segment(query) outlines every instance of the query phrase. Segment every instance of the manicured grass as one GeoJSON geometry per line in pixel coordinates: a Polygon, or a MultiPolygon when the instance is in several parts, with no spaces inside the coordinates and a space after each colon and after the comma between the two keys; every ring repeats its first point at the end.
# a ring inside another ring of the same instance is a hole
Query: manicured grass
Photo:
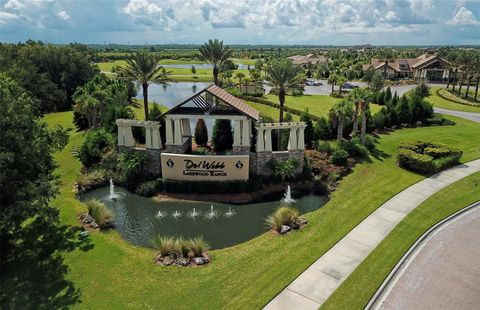
{"type": "Polygon", "coordinates": [[[407,250],[411,247],[416,240],[433,225],[459,210],[475,202],[480,200],[480,173],[476,173],[451,185],[430,197],[413,211],[403,220],[394,229],[379,245],[357,268],[324,304],[321,309],[363,309],[388,275],[407,250]]]}
{"type": "MultiPolygon", "coordinates": [[[[207,266],[199,268],[173,268],[157,266],[153,262],[154,250],[136,247],[122,239],[114,230],[104,233],[91,233],[95,248],[88,252],[76,251],[65,256],[70,269],[69,277],[81,290],[83,302],[74,307],[81,308],[121,309],[128,308],[185,308],[214,308],[243,309],[261,308],[296,277],[374,210],[393,195],[424,177],[397,167],[395,162],[396,146],[403,140],[425,139],[449,144],[464,151],[463,162],[480,157],[478,141],[479,124],[454,117],[456,126],[403,129],[380,137],[378,145],[379,152],[386,154],[356,166],[351,174],[343,179],[339,189],[332,194],[332,198],[323,208],[305,215],[309,222],[303,230],[281,237],[266,233],[252,240],[236,246],[220,250],[211,251],[213,262],[207,266]]],[[[85,134],[71,130],[69,143],[66,149],[56,155],[59,166],[57,172],[61,181],[60,195],[51,203],[59,209],[63,223],[76,224],[76,213],[85,212],[85,206],[75,198],[71,185],[80,170],[80,164],[71,151],[80,146],[85,134]]],[[[72,118],[71,111],[47,115],[46,120],[52,124],[68,124],[72,118]]]]}
{"type": "MultiPolygon", "coordinates": [[[[328,116],[330,110],[336,103],[342,99],[334,98],[327,95],[304,95],[302,96],[286,96],[286,106],[297,109],[302,111],[307,108],[309,111],[309,113],[319,116],[328,116]]],[[[377,112],[381,109],[381,106],[374,104],[370,104],[370,108],[373,114],[377,112]]],[[[278,103],[278,96],[274,95],[267,95],[267,99],[273,102],[278,103]]]]}
{"type": "Polygon", "coordinates": [[[436,94],[436,90],[440,88],[438,87],[432,87],[431,90],[431,96],[427,97],[427,100],[435,106],[433,107],[443,108],[445,109],[461,111],[466,112],[473,112],[480,113],[480,107],[465,105],[452,102],[453,101],[446,100],[440,97],[436,94]]]}
{"type": "MultiPolygon", "coordinates": [[[[267,116],[272,118],[277,121],[278,121],[279,115],[279,109],[278,109],[274,107],[259,103],[248,101],[245,102],[248,104],[259,111],[261,116],[267,116]]],[[[300,117],[297,115],[292,114],[294,122],[295,121],[299,121],[300,117]]]]}

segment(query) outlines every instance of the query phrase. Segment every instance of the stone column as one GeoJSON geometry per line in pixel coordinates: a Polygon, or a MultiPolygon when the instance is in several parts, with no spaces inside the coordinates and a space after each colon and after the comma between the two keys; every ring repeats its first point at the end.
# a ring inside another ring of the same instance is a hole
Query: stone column
{"type": "Polygon", "coordinates": [[[303,151],[305,148],[304,137],[304,133],[305,127],[301,127],[299,128],[298,129],[299,133],[298,134],[298,144],[297,149],[303,151]]]}
{"type": "Polygon", "coordinates": [[[160,129],[160,125],[152,125],[151,129],[152,131],[152,135],[151,137],[152,141],[151,148],[154,149],[161,149],[162,147],[161,138],[159,130],[160,129]]]}
{"type": "Polygon", "coordinates": [[[119,146],[123,146],[125,145],[125,141],[124,134],[125,128],[123,124],[117,121],[117,145],[119,146]]]}
{"type": "Polygon", "coordinates": [[[134,137],[133,139],[132,129],[130,124],[128,124],[124,127],[125,137],[125,143],[124,145],[128,147],[133,147],[135,144],[134,137]]]}
{"type": "Polygon", "coordinates": [[[182,136],[180,119],[174,119],[174,145],[182,145],[182,136]]]}
{"type": "Polygon", "coordinates": [[[170,118],[166,118],[165,120],[166,132],[166,144],[170,145],[174,143],[173,138],[173,134],[172,121],[170,118]]]}
{"type": "Polygon", "coordinates": [[[242,134],[241,145],[243,146],[250,147],[250,126],[251,128],[250,120],[242,120],[242,134]]]}
{"type": "Polygon", "coordinates": [[[257,127],[257,142],[256,140],[257,145],[256,148],[257,152],[263,152],[265,149],[264,130],[265,132],[264,128],[257,127]]]}
{"type": "Polygon", "coordinates": [[[144,127],[145,129],[145,146],[148,150],[148,148],[152,148],[152,130],[151,125],[147,124],[146,123],[144,127]]]}
{"type": "Polygon", "coordinates": [[[298,146],[297,141],[297,128],[290,128],[289,137],[288,149],[289,151],[296,150],[298,146]]]}
{"type": "Polygon", "coordinates": [[[268,152],[272,152],[272,138],[271,133],[272,129],[270,128],[266,128],[265,137],[265,151],[268,152]]]}
{"type": "Polygon", "coordinates": [[[242,145],[241,134],[241,130],[240,125],[241,127],[241,121],[239,120],[235,120],[234,123],[234,133],[233,138],[234,138],[233,142],[233,146],[240,146],[242,145]]]}
{"type": "Polygon", "coordinates": [[[189,119],[181,119],[182,123],[182,130],[183,136],[192,136],[190,127],[190,123],[189,119]]]}

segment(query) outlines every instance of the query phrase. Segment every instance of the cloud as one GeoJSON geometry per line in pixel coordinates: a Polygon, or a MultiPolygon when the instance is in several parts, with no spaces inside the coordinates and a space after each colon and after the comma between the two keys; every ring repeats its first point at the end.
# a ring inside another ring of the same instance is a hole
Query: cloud
{"type": "Polygon", "coordinates": [[[472,12],[464,7],[460,7],[451,19],[447,21],[447,24],[451,25],[472,26],[476,25],[480,25],[480,23],[476,18],[472,12]]]}
{"type": "Polygon", "coordinates": [[[18,0],[9,0],[4,6],[5,9],[18,10],[19,10],[25,7],[26,5],[18,0]]]}
{"type": "Polygon", "coordinates": [[[70,18],[69,14],[65,11],[60,11],[62,12],[59,12],[56,16],[60,18],[61,19],[66,20],[70,19],[70,18]]]}

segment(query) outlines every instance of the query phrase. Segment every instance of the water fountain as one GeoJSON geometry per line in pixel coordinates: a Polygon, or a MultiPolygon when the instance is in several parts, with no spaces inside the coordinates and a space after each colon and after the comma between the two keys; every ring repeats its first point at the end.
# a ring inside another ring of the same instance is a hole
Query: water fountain
{"type": "Polygon", "coordinates": [[[191,218],[195,218],[199,216],[200,214],[200,212],[197,212],[194,206],[193,210],[189,213],[189,215],[191,218]]]}
{"type": "Polygon", "coordinates": [[[167,216],[167,213],[165,212],[161,212],[163,211],[159,210],[156,216],[158,218],[163,218],[167,216]]]}
{"type": "Polygon", "coordinates": [[[176,219],[182,216],[182,213],[176,210],[175,210],[172,215],[172,217],[176,219]]]}
{"type": "Polygon", "coordinates": [[[291,189],[289,185],[287,187],[286,193],[284,195],[284,199],[283,197],[282,202],[289,204],[294,204],[295,202],[295,200],[291,198],[291,189]]]}
{"type": "Polygon", "coordinates": [[[115,200],[119,197],[118,196],[115,192],[113,181],[114,180],[110,179],[110,186],[109,199],[111,200],[115,200]]]}
{"type": "Polygon", "coordinates": [[[228,210],[224,215],[226,217],[233,217],[231,216],[235,215],[235,211],[232,210],[230,206],[228,210]]]}
{"type": "Polygon", "coordinates": [[[214,219],[217,215],[215,210],[214,212],[213,205],[211,205],[210,210],[210,212],[209,212],[204,216],[208,219],[214,219]]]}

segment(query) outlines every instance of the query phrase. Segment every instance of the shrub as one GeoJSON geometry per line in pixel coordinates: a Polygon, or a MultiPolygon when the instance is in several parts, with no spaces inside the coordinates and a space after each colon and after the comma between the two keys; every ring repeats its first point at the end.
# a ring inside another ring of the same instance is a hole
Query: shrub
{"type": "Polygon", "coordinates": [[[186,240],[182,237],[181,237],[177,239],[175,243],[175,247],[179,255],[180,253],[181,257],[188,258],[189,256],[190,248],[190,244],[188,240],[186,240]]]}
{"type": "Polygon", "coordinates": [[[328,141],[322,141],[318,140],[320,141],[316,141],[315,149],[320,152],[324,152],[325,153],[330,154],[333,152],[333,148],[328,141]]]}
{"type": "Polygon", "coordinates": [[[266,218],[266,223],[268,227],[280,233],[282,225],[292,225],[292,223],[299,223],[299,211],[293,207],[287,206],[281,206],[272,214],[266,218]]]}
{"type": "MultiPolygon", "coordinates": [[[[365,146],[369,152],[372,152],[376,150],[376,145],[375,138],[374,138],[370,135],[366,135],[365,138],[365,146]]],[[[352,139],[352,140],[355,144],[360,145],[360,137],[357,136],[352,139]]]]}
{"type": "Polygon", "coordinates": [[[198,119],[196,124],[194,136],[195,138],[195,142],[198,146],[202,146],[204,147],[207,145],[208,141],[208,134],[207,127],[204,120],[202,119],[198,119]]]}
{"type": "Polygon", "coordinates": [[[113,213],[109,210],[105,204],[96,199],[92,199],[90,200],[89,200],[85,203],[88,209],[88,213],[95,221],[101,228],[110,226],[113,218],[113,213]]]}
{"type": "Polygon", "coordinates": [[[304,131],[304,138],[305,142],[308,147],[311,147],[314,139],[314,131],[312,119],[309,113],[307,108],[300,116],[300,120],[301,122],[305,122],[306,126],[305,130],[304,131]]]}
{"type": "Polygon", "coordinates": [[[209,246],[208,243],[202,238],[204,237],[196,237],[189,240],[189,245],[190,249],[192,252],[194,257],[201,257],[205,251],[206,252],[209,248],[209,246]]]}
{"type": "Polygon", "coordinates": [[[422,83],[415,87],[412,92],[415,95],[421,97],[419,98],[424,98],[430,96],[430,87],[424,83],[422,81],[422,83]]]}
{"type": "Polygon", "coordinates": [[[170,255],[176,255],[175,244],[175,239],[172,237],[158,236],[153,239],[153,243],[154,247],[158,250],[162,257],[163,257],[170,255]]]}
{"type": "Polygon", "coordinates": [[[333,153],[331,159],[330,159],[332,164],[343,166],[347,165],[348,163],[348,159],[349,155],[346,150],[340,149],[336,149],[333,153]]]}
{"type": "Polygon", "coordinates": [[[75,183],[76,189],[78,192],[83,193],[91,189],[101,186],[105,184],[107,179],[106,180],[105,172],[101,170],[93,170],[95,171],[88,172],[81,174],[76,178],[75,183]]]}
{"type": "Polygon", "coordinates": [[[88,168],[100,162],[103,154],[114,148],[115,142],[114,137],[109,133],[103,129],[91,130],[86,136],[85,140],[80,149],[77,156],[84,166],[88,168]]]}
{"type": "Polygon", "coordinates": [[[117,105],[113,104],[106,106],[104,111],[101,116],[101,124],[104,129],[112,134],[116,134],[117,130],[116,119],[134,119],[135,116],[130,107],[125,105],[117,105]]]}
{"type": "Polygon", "coordinates": [[[436,91],[437,95],[442,98],[449,101],[460,104],[474,106],[480,106],[480,103],[476,103],[472,101],[466,100],[462,98],[460,98],[452,91],[441,88],[436,91]]]}
{"type": "Polygon", "coordinates": [[[232,148],[233,142],[233,137],[232,132],[231,121],[229,120],[217,119],[214,126],[213,130],[212,139],[212,143],[214,147],[217,152],[223,152],[232,148]]]}
{"type": "Polygon", "coordinates": [[[122,179],[126,180],[126,182],[133,182],[138,183],[138,178],[142,178],[143,169],[143,165],[146,160],[146,155],[144,154],[135,153],[131,152],[132,153],[123,153],[118,156],[118,168],[122,176],[122,179]]]}
{"type": "Polygon", "coordinates": [[[276,176],[280,176],[283,182],[288,179],[294,178],[296,170],[299,165],[299,161],[293,158],[288,158],[290,159],[280,161],[276,161],[274,160],[270,161],[270,167],[276,176]]]}
{"type": "Polygon", "coordinates": [[[144,196],[150,197],[154,195],[157,191],[158,187],[158,182],[155,180],[151,180],[153,181],[147,181],[142,183],[135,189],[135,193],[139,195],[144,196]]]}
{"type": "Polygon", "coordinates": [[[415,142],[406,142],[402,143],[398,146],[397,163],[401,166],[407,169],[424,173],[431,173],[445,168],[458,163],[462,155],[462,151],[442,144],[439,144],[426,141],[419,141],[415,142]]]}
{"type": "Polygon", "coordinates": [[[367,148],[361,145],[360,144],[358,139],[354,140],[354,139],[350,140],[342,140],[339,145],[339,147],[347,152],[350,156],[357,157],[368,157],[368,152],[367,148]]]}

